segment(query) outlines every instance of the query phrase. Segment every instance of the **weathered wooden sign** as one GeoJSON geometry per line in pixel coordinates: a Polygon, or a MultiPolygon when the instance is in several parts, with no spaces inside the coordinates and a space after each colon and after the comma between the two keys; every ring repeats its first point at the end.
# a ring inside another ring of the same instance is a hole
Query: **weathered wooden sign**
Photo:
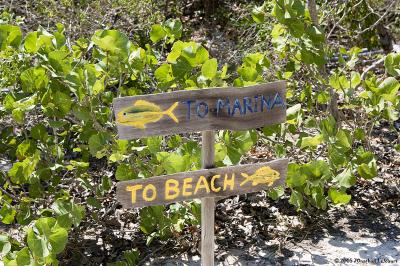
{"type": "Polygon", "coordinates": [[[202,200],[201,209],[202,239],[201,243],[202,265],[209,266],[214,266],[214,214],[215,204],[214,197],[236,195],[268,189],[283,184],[287,174],[288,159],[282,159],[263,163],[217,168],[213,168],[214,160],[214,144],[215,130],[223,129],[242,130],[260,127],[266,125],[284,122],[286,117],[286,83],[281,81],[240,88],[218,88],[182,91],[158,94],[118,98],[114,100],[114,108],[119,137],[121,139],[130,139],[156,135],[164,135],[202,131],[202,168],[212,168],[194,171],[154,177],[146,179],[118,182],[116,192],[118,201],[126,208],[140,207],[170,203],[197,198],[202,200]]]}
{"type": "Polygon", "coordinates": [[[287,159],[279,159],[271,162],[209,169],[194,171],[154,177],[146,179],[119,182],[117,185],[117,199],[125,208],[141,207],[153,205],[159,205],[198,198],[236,195],[264,190],[283,184],[286,177],[288,161],[287,159]]]}
{"type": "Polygon", "coordinates": [[[259,127],[269,124],[280,123],[285,120],[286,112],[285,96],[286,92],[286,83],[282,81],[240,88],[221,88],[178,91],[160,94],[155,94],[118,98],[114,99],[114,107],[119,139],[129,139],[155,135],[165,135],[190,132],[221,129],[242,130],[259,127]]]}

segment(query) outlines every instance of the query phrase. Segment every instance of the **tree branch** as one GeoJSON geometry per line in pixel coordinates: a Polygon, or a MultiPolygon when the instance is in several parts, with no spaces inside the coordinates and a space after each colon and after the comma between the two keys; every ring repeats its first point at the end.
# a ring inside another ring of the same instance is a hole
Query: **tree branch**
{"type": "MultiPolygon", "coordinates": [[[[378,26],[380,22],[384,19],[391,9],[396,2],[397,4],[397,0],[393,0],[386,8],[386,10],[384,14],[380,16],[380,17],[374,24],[367,28],[357,33],[358,36],[367,32],[374,29],[374,28],[378,26]]],[[[374,13],[376,14],[375,11],[374,13]]]]}

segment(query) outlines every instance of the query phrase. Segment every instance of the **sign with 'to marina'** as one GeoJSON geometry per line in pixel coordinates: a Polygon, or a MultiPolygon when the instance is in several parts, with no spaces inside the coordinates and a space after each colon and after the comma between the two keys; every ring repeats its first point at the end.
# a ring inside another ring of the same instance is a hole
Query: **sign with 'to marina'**
{"type": "Polygon", "coordinates": [[[285,96],[286,90],[286,85],[283,81],[240,88],[221,88],[178,91],[166,93],[118,98],[114,100],[114,107],[119,137],[121,139],[129,139],[157,135],[165,135],[210,130],[228,129],[233,130],[243,130],[260,127],[269,124],[280,123],[285,120],[286,112],[285,96]]]}

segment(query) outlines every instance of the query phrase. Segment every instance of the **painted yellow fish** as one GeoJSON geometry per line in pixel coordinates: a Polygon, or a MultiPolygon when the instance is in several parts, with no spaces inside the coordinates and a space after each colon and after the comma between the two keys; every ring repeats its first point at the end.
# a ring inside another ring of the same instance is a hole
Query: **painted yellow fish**
{"type": "Polygon", "coordinates": [[[117,117],[116,119],[118,123],[125,125],[129,125],[137,128],[144,129],[146,124],[156,122],[160,120],[164,115],[168,115],[171,119],[177,123],[179,123],[179,121],[172,111],[178,106],[178,102],[176,102],[169,108],[165,111],[162,111],[160,107],[153,103],[143,100],[139,100],[134,102],[133,106],[124,109],[117,113],[117,117]]]}
{"type": "Polygon", "coordinates": [[[276,180],[280,179],[280,173],[275,170],[272,169],[268,166],[264,166],[256,170],[254,174],[249,176],[249,175],[245,173],[241,173],[241,174],[245,179],[245,180],[241,182],[240,186],[241,186],[250,181],[252,181],[252,185],[255,186],[259,184],[268,184],[268,186],[271,186],[276,180]]]}

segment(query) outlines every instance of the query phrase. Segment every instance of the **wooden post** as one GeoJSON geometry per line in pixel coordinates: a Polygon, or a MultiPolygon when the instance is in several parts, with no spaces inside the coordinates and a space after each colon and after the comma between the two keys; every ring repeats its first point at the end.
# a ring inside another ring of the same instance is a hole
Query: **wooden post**
{"type": "MultiPolygon", "coordinates": [[[[214,234],[215,202],[215,198],[203,198],[201,201],[201,256],[202,266],[214,266],[214,234]]],[[[202,168],[208,169],[214,167],[214,160],[215,154],[214,149],[215,135],[215,131],[211,130],[212,131],[202,131],[202,168]]]]}

